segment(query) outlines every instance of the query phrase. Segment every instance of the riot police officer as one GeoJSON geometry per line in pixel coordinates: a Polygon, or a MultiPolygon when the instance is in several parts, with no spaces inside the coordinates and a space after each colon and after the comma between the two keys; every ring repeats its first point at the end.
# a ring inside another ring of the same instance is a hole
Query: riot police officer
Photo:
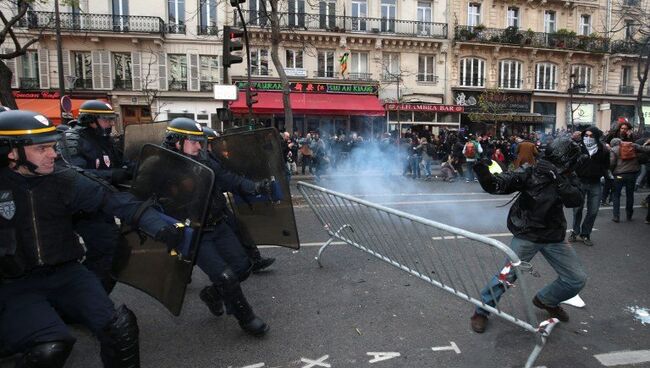
{"type": "MultiPolygon", "coordinates": [[[[260,272],[267,268],[275,262],[275,258],[271,257],[262,257],[258,248],[249,234],[247,229],[240,224],[230,212],[226,218],[229,224],[236,233],[248,256],[252,264],[251,270],[254,274],[260,272]]],[[[202,128],[207,140],[207,151],[209,158],[220,164],[220,160],[213,152],[211,142],[215,140],[220,135],[214,130],[204,126],[202,128]]]]}
{"type": "Polygon", "coordinates": [[[240,283],[247,279],[251,270],[251,263],[232,227],[228,225],[226,218],[230,215],[223,192],[227,191],[245,195],[251,195],[270,189],[270,182],[254,182],[233,173],[220,166],[217,161],[208,158],[204,153],[205,138],[201,125],[188,118],[177,118],[172,120],[168,126],[163,146],[203,163],[212,169],[215,175],[215,183],[207,221],[198,250],[197,264],[209,277],[213,285],[202,290],[200,294],[201,299],[207,304],[211,312],[217,316],[223,314],[223,304],[225,304],[227,313],[234,315],[242,329],[249,334],[256,336],[264,335],[268,330],[268,326],[263,320],[256,316],[241,289],[240,283]]]}
{"type": "Polygon", "coordinates": [[[137,225],[146,232],[169,244],[177,244],[182,236],[176,228],[165,223],[150,209],[143,210],[140,203],[129,193],[113,193],[97,182],[75,170],[55,166],[56,153],[54,146],[60,134],[47,118],[37,113],[16,110],[0,113],[0,346],[0,356],[18,354],[17,363],[18,368],[39,367],[58,368],[64,365],[75,341],[62,319],[80,323],[90,329],[100,342],[103,367],[139,367],[138,325],[135,315],[125,305],[116,309],[96,278],[78,262],[84,251],[73,231],[72,214],[81,211],[106,213],[119,217],[126,223],[137,225]]]}

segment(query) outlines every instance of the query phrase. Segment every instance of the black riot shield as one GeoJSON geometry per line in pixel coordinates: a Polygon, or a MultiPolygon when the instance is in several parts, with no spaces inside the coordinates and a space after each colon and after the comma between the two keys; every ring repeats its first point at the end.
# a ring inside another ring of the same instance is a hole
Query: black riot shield
{"type": "Polygon", "coordinates": [[[277,245],[295,249],[299,249],[299,242],[286,168],[282,152],[281,139],[278,131],[274,128],[263,128],[254,130],[222,135],[211,142],[213,152],[225,167],[234,172],[253,180],[273,179],[271,196],[262,196],[243,198],[236,195],[228,195],[239,224],[242,235],[247,236],[257,245],[277,245]]]}
{"type": "Polygon", "coordinates": [[[164,122],[160,122],[141,124],[130,124],[125,127],[124,132],[124,149],[123,160],[126,162],[135,162],[137,159],[143,145],[148,143],[156,145],[160,145],[163,141],[168,123],[165,120],[164,122]]]}
{"type": "Polygon", "coordinates": [[[125,249],[120,249],[114,271],[119,281],[139,289],[157,299],[175,315],[179,315],[182,307],[186,286],[190,282],[192,269],[195,261],[200,233],[205,220],[214,181],[214,174],[212,170],[196,161],[159,146],[148,144],[143,146],[131,191],[139,199],[145,201],[153,201],[153,207],[162,212],[169,223],[182,222],[187,226],[183,241],[178,247],[176,252],[168,253],[166,245],[136,231],[127,232],[126,236],[125,249]]]}

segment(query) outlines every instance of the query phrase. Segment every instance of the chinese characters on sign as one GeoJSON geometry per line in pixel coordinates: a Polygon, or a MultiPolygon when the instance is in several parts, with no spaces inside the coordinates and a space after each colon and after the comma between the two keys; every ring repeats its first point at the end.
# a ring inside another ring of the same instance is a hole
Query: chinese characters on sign
{"type": "MultiPolygon", "coordinates": [[[[309,93],[332,93],[355,94],[360,94],[377,95],[378,91],[378,85],[360,84],[340,84],[324,83],[302,82],[290,82],[290,89],[292,92],[309,93]]],[[[252,82],[253,88],[258,91],[282,91],[282,83],[274,81],[255,81],[257,82],[252,82]]],[[[242,90],[246,88],[248,82],[240,81],[235,83],[239,89],[242,90]]]]}

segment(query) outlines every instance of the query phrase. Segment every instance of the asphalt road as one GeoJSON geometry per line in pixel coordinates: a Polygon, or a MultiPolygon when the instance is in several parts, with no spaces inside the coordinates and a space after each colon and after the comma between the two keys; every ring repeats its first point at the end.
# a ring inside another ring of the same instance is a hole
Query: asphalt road
{"type": "MultiPolygon", "coordinates": [[[[181,317],[174,317],[152,298],[127,286],[119,285],[111,296],[117,303],[126,303],[139,317],[142,367],[410,367],[451,367],[455,368],[486,367],[522,367],[535,342],[532,335],[509,323],[492,318],[485,334],[476,334],[468,328],[472,307],[443,291],[426,284],[349,246],[335,245],[323,256],[324,268],[319,268],[314,259],[318,245],[328,238],[311,210],[297,197],[295,210],[302,246],[299,251],[274,247],[263,247],[262,254],[278,258],[270,271],[251,277],[243,287],[258,315],[269,323],[271,330],[263,339],[249,337],[240,330],[234,318],[227,316],[214,318],[198,298],[198,293],[209,281],[196,267],[181,317]]],[[[637,208],[633,222],[611,223],[611,206],[600,210],[592,236],[595,246],[574,245],[590,277],[580,296],[587,303],[585,308],[566,307],[572,320],[555,328],[535,365],[539,367],[601,367],[636,362],[635,367],[650,367],[650,319],[646,316],[650,305],[650,280],[648,272],[650,226],[643,223],[646,208],[637,208]]],[[[506,226],[507,206],[501,207],[510,198],[487,195],[477,184],[414,181],[400,177],[385,179],[369,175],[324,178],[321,185],[420,216],[492,236],[507,244],[510,239],[506,226]]],[[[66,367],[100,367],[97,342],[84,330],[74,330],[79,339],[66,367]]],[[[539,287],[556,276],[539,255],[532,262],[542,275],[534,287],[539,287]]],[[[637,206],[645,192],[635,196],[637,206]]]]}

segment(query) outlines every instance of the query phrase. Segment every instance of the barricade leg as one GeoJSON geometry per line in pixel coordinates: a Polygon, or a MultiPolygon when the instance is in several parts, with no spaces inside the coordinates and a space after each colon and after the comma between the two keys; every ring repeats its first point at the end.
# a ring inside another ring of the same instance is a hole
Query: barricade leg
{"type": "Polygon", "coordinates": [[[341,231],[342,231],[346,228],[350,228],[353,232],[353,230],[350,224],[345,224],[339,229],[335,232],[331,234],[331,236],[320,248],[316,257],[315,258],[320,268],[324,268],[321,262],[321,256],[325,249],[330,245],[333,240],[337,238],[341,231]]]}

